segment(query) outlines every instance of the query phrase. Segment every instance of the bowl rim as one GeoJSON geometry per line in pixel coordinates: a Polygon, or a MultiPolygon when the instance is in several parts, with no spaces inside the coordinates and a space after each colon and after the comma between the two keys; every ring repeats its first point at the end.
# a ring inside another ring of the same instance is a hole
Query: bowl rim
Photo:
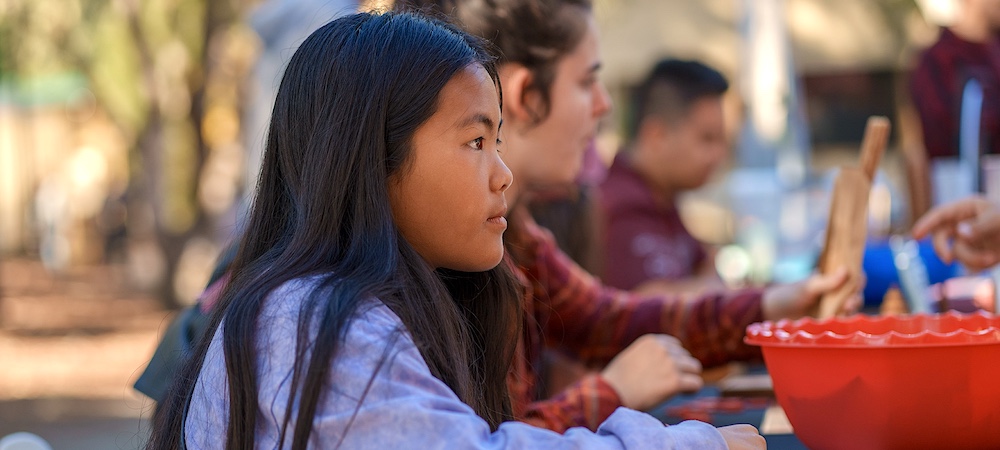
{"type": "Polygon", "coordinates": [[[950,311],[942,314],[924,314],[893,316],[871,316],[862,314],[818,320],[810,317],[794,320],[762,321],[747,326],[743,343],[763,347],[803,348],[814,349],[824,348],[879,349],[977,346],[990,345],[1000,345],[1000,317],[982,311],[971,313],[961,313],[950,311]],[[830,323],[843,323],[850,324],[865,323],[869,325],[888,321],[899,323],[889,326],[900,326],[918,321],[945,322],[958,324],[958,328],[945,332],[925,330],[915,333],[904,333],[893,330],[883,333],[874,334],[858,330],[844,334],[829,331],[815,332],[816,328],[821,328],[830,323]],[[969,328],[962,328],[962,324],[970,324],[969,328]]]}

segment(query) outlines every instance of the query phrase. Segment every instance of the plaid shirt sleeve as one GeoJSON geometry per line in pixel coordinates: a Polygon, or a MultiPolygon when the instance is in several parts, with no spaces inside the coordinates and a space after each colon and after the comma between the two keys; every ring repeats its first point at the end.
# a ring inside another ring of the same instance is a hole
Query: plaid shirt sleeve
{"type": "Polygon", "coordinates": [[[561,433],[572,427],[584,427],[594,431],[621,405],[621,401],[614,389],[599,375],[590,374],[571,385],[555,396],[545,400],[533,402],[528,405],[521,420],[527,423],[561,433]]]}
{"type": "Polygon", "coordinates": [[[529,219],[521,221],[517,261],[532,285],[536,316],[543,331],[546,344],[565,349],[589,365],[604,365],[642,334],[661,333],[676,336],[688,351],[708,368],[733,360],[760,359],[760,349],[743,344],[745,329],[749,324],[762,320],[761,300],[762,291],[757,289],[722,292],[699,296],[641,296],[603,286],[600,281],[571,261],[557,246],[552,234],[529,219]]]}

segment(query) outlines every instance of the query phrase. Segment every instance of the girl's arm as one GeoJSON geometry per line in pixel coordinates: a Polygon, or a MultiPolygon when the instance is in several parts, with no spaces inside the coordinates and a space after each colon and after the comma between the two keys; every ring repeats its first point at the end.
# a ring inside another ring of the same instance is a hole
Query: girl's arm
{"type": "Polygon", "coordinates": [[[623,408],[616,411],[594,433],[578,427],[561,434],[516,422],[506,422],[495,432],[445,385],[432,375],[408,335],[399,331],[403,325],[385,306],[379,306],[367,312],[353,323],[331,379],[331,388],[318,411],[314,433],[324,447],[344,436],[342,448],[401,449],[406,448],[559,449],[563,448],[624,449],[727,448],[722,435],[712,426],[699,422],[688,422],[675,426],[666,427],[652,416],[623,408]]]}

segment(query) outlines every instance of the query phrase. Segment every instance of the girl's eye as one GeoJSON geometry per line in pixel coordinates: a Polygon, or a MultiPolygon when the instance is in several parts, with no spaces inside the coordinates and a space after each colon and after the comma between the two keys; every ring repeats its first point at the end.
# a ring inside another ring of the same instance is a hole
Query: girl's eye
{"type": "Polygon", "coordinates": [[[468,145],[473,148],[477,150],[481,150],[483,149],[484,139],[483,137],[479,137],[469,142],[468,145]]]}
{"type": "Polygon", "coordinates": [[[502,154],[502,146],[501,148],[503,141],[499,138],[496,140],[497,152],[502,154]]]}

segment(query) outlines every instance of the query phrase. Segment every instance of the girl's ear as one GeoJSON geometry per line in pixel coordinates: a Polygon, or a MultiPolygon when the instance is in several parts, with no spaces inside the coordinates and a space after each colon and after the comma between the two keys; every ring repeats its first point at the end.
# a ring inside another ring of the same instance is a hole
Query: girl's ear
{"type": "Polygon", "coordinates": [[[541,110],[541,97],[538,91],[533,87],[534,77],[531,71],[523,65],[516,63],[507,63],[500,71],[503,94],[503,106],[505,119],[510,118],[511,122],[520,124],[533,123],[535,118],[541,110]]]}

